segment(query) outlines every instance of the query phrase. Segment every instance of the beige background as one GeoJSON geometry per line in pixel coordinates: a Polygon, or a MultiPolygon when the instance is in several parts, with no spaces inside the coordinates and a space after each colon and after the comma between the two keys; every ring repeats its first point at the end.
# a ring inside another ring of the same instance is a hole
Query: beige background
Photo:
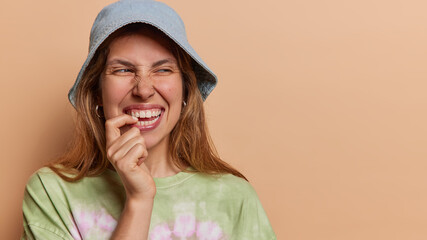
{"type": "MultiPolygon", "coordinates": [[[[427,160],[427,81],[427,27],[426,0],[364,0],[342,1],[295,0],[233,1],[167,0],[169,4],[178,11],[184,20],[191,44],[218,75],[220,83],[206,103],[210,128],[220,154],[244,173],[255,187],[279,239],[302,239],[427,239],[427,160]]],[[[71,130],[72,108],[65,97],[86,57],[90,27],[98,11],[111,0],[40,0],[2,1],[0,12],[0,73],[1,139],[0,184],[1,190],[0,225],[1,239],[18,239],[22,226],[21,204],[25,182],[31,173],[62,151],[71,130]]]]}

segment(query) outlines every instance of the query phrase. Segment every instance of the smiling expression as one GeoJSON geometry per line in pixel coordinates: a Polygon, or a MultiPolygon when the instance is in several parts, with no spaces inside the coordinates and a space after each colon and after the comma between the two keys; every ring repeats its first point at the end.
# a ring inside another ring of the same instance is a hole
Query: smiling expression
{"type": "Polygon", "coordinates": [[[123,134],[132,127],[138,127],[145,140],[147,150],[160,144],[167,144],[170,133],[176,124],[180,116],[183,97],[183,86],[181,73],[176,59],[169,49],[167,40],[161,35],[145,31],[143,32],[135,33],[117,38],[111,42],[105,68],[102,74],[101,81],[102,102],[104,111],[105,118],[108,119],[116,117],[122,114],[126,114],[138,117],[138,123],[131,126],[127,125],[120,129],[123,134]]]}

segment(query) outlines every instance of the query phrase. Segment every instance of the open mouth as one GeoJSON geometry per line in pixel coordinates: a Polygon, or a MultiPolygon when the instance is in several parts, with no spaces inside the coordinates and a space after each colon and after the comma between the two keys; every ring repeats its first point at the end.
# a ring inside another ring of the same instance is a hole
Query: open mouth
{"type": "Polygon", "coordinates": [[[160,109],[138,110],[140,109],[133,109],[126,111],[126,115],[127,114],[138,118],[138,123],[137,121],[136,126],[145,127],[150,128],[148,127],[153,127],[157,124],[159,120],[162,115],[163,111],[160,109]]]}

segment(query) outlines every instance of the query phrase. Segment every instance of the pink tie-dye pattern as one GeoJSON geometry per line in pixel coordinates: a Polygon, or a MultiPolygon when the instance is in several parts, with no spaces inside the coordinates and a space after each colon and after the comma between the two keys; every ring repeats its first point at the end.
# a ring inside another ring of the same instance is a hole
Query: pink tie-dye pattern
{"type": "Polygon", "coordinates": [[[181,239],[185,239],[212,240],[218,240],[223,239],[223,232],[220,226],[215,222],[211,221],[197,222],[195,216],[191,214],[181,214],[175,219],[172,233],[167,223],[162,223],[153,228],[150,234],[150,240],[166,240],[181,239]]]}
{"type": "Polygon", "coordinates": [[[150,239],[153,240],[172,240],[171,235],[172,233],[166,223],[164,223],[155,227],[150,235],[150,239]]]}
{"type": "Polygon", "coordinates": [[[117,224],[116,220],[103,209],[96,211],[92,210],[88,210],[78,209],[73,213],[75,220],[77,226],[79,230],[81,235],[83,238],[87,237],[91,234],[96,235],[94,234],[111,235],[117,224]]]}
{"type": "Polygon", "coordinates": [[[203,240],[219,240],[222,236],[222,231],[220,227],[216,223],[209,221],[205,222],[202,222],[198,223],[197,231],[196,236],[197,234],[198,239],[203,240]]]}
{"type": "Polygon", "coordinates": [[[196,226],[196,220],[194,215],[190,214],[183,214],[178,216],[175,220],[174,230],[173,231],[174,235],[182,238],[187,237],[189,237],[194,234],[196,226]]]}

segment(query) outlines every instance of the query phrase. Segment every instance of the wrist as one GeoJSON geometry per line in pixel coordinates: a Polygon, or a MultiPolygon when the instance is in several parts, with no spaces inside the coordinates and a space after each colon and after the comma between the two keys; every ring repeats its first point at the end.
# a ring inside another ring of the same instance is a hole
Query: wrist
{"type": "Polygon", "coordinates": [[[134,210],[143,209],[152,208],[154,202],[154,198],[148,197],[145,198],[127,198],[125,204],[125,208],[134,210]]]}

